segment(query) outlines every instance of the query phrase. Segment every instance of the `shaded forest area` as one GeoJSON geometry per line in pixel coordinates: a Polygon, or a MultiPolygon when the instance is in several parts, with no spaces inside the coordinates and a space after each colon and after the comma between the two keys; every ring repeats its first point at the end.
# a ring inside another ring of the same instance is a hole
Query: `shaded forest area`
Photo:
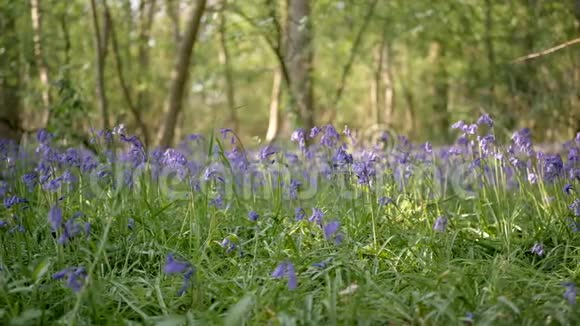
{"type": "Polygon", "coordinates": [[[82,140],[90,130],[108,129],[123,123],[149,145],[170,146],[190,132],[202,133],[224,127],[235,129],[242,139],[270,141],[288,136],[294,128],[332,123],[361,129],[376,125],[403,133],[417,140],[429,139],[441,143],[451,141],[450,123],[460,119],[471,119],[486,111],[496,120],[496,134],[508,138],[514,130],[526,125],[543,143],[568,138],[580,130],[580,35],[580,0],[549,1],[545,0],[456,0],[442,1],[414,0],[75,0],[0,0],[0,136],[16,138],[44,127],[65,138],[82,140]]]}

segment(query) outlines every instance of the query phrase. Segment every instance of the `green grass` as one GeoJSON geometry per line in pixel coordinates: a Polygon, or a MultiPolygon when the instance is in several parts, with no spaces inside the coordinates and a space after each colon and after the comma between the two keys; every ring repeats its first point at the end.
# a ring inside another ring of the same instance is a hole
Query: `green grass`
{"type": "MultiPolygon", "coordinates": [[[[473,312],[475,325],[572,325],[580,323],[580,306],[569,304],[563,297],[563,281],[580,281],[580,234],[571,232],[566,220],[571,214],[568,207],[575,197],[562,193],[563,183],[530,185],[523,179],[518,190],[487,185],[471,196],[448,193],[433,199],[428,196],[429,180],[411,179],[402,190],[391,179],[376,194],[350,178],[355,199],[342,199],[336,182],[323,182],[315,195],[307,200],[286,200],[278,187],[266,187],[269,198],[234,196],[226,200],[227,207],[219,210],[210,204],[207,193],[189,193],[187,197],[171,198],[155,183],[144,182],[140,189],[111,191],[91,197],[89,177],[81,177],[74,191],[51,193],[38,188],[29,194],[19,180],[14,191],[29,200],[28,209],[21,210],[22,205],[0,210],[0,220],[13,221],[12,214],[18,214],[26,232],[9,232],[7,227],[0,229],[0,325],[88,324],[129,325],[210,325],[214,324],[239,325],[459,325],[467,323],[466,315],[473,312]],[[63,246],[51,235],[47,217],[49,208],[61,197],[65,220],[79,210],[86,215],[78,220],[92,223],[89,237],[80,235],[63,246]],[[337,219],[346,238],[339,246],[325,239],[319,226],[306,220],[294,221],[295,207],[304,207],[308,218],[312,207],[322,208],[325,221],[337,219]],[[163,273],[164,260],[169,252],[190,263],[196,270],[191,285],[182,297],[175,294],[182,285],[182,277],[163,273]],[[69,266],[84,266],[89,274],[80,293],[71,291],[63,280],[52,280],[51,275],[69,266]],[[298,275],[298,289],[289,290],[285,280],[271,278],[274,268],[285,259],[293,262],[298,275]],[[433,231],[435,218],[445,214],[450,220],[444,233],[433,231]],[[219,243],[227,237],[242,249],[226,253],[219,243]],[[545,255],[540,257],[529,252],[535,241],[545,244],[545,255]],[[380,208],[376,198],[383,195],[393,198],[394,203],[380,208]],[[251,209],[261,214],[258,222],[251,222],[246,215],[251,209]],[[311,265],[326,260],[328,264],[323,270],[311,265]],[[132,231],[127,226],[130,217],[136,221],[132,231]],[[554,195],[553,202],[543,199],[554,195]]],[[[270,186],[280,180],[270,179],[270,186]]]]}

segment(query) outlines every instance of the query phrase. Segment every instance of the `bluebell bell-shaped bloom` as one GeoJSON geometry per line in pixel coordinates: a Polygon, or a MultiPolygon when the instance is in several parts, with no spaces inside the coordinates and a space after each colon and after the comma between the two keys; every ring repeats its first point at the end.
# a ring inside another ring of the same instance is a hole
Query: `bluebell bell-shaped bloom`
{"type": "Polygon", "coordinates": [[[332,125],[329,124],[324,127],[324,132],[322,138],[321,136],[320,144],[329,148],[334,147],[339,140],[340,139],[340,135],[332,125]]]}
{"type": "Polygon", "coordinates": [[[304,218],[306,214],[303,208],[299,207],[298,206],[295,210],[295,220],[298,221],[302,220],[304,218]]]}
{"type": "Polygon", "coordinates": [[[32,173],[27,173],[22,176],[21,178],[23,182],[26,186],[28,191],[32,191],[34,189],[38,182],[38,174],[35,172],[30,172],[32,173]]]}
{"type": "Polygon", "coordinates": [[[576,302],[577,293],[577,289],[575,283],[573,282],[563,282],[561,285],[565,287],[565,291],[563,295],[564,299],[567,300],[570,305],[574,305],[576,302]]]}
{"type": "Polygon", "coordinates": [[[227,254],[235,250],[237,247],[236,243],[235,243],[228,238],[224,238],[220,244],[220,246],[221,246],[226,249],[226,254],[227,254]]]}
{"type": "Polygon", "coordinates": [[[52,232],[56,232],[58,228],[62,225],[63,221],[62,209],[57,205],[55,203],[50,209],[48,215],[48,220],[51,227],[52,232]]]}
{"type": "Polygon", "coordinates": [[[576,217],[580,217],[580,199],[576,198],[573,203],[569,205],[570,210],[572,210],[572,212],[576,217]]]}
{"type": "Polygon", "coordinates": [[[448,224],[448,219],[444,216],[439,216],[436,220],[433,227],[433,230],[437,232],[445,232],[448,224]]]}
{"type": "Polygon", "coordinates": [[[492,127],[494,123],[494,122],[490,116],[489,114],[485,113],[478,118],[477,123],[479,125],[487,125],[488,127],[492,127]]]}
{"type": "Polygon", "coordinates": [[[3,203],[6,209],[9,209],[14,206],[20,204],[24,203],[28,203],[28,200],[24,198],[19,197],[15,195],[11,196],[8,196],[4,198],[3,203]]]}
{"type": "Polygon", "coordinates": [[[393,201],[391,198],[384,196],[383,196],[379,198],[378,202],[380,207],[383,207],[388,205],[394,202],[393,201]]]}
{"type": "Polygon", "coordinates": [[[283,278],[287,278],[288,282],[287,286],[289,290],[293,290],[297,288],[297,277],[294,266],[291,262],[287,261],[283,261],[275,268],[271,275],[273,278],[278,279],[283,278]]]}
{"type": "Polygon", "coordinates": [[[348,164],[352,164],[353,162],[353,156],[345,151],[345,150],[342,146],[337,148],[334,155],[333,156],[332,161],[333,159],[334,166],[342,166],[348,164]]]}
{"type": "Polygon", "coordinates": [[[536,184],[538,180],[537,174],[529,172],[531,173],[528,173],[528,182],[531,184],[536,184]]]}
{"type": "Polygon", "coordinates": [[[563,189],[564,193],[569,194],[567,195],[571,195],[574,190],[573,186],[570,184],[568,183],[564,185],[563,189]]]}
{"type": "Polygon", "coordinates": [[[552,155],[545,155],[542,161],[543,173],[543,177],[545,181],[549,183],[554,181],[557,178],[563,176],[563,171],[564,165],[562,160],[559,154],[552,155]]]}
{"type": "Polygon", "coordinates": [[[259,216],[259,214],[253,210],[248,213],[248,217],[250,221],[255,222],[258,220],[259,216]]]}
{"type": "Polygon", "coordinates": [[[322,129],[317,126],[313,126],[315,127],[312,127],[309,134],[309,138],[313,139],[319,135],[322,131],[322,129]]]}
{"type": "Polygon", "coordinates": [[[324,214],[321,209],[317,208],[313,208],[313,212],[311,216],[310,216],[308,220],[311,222],[314,222],[320,225],[322,224],[322,219],[324,215],[324,214]]]}
{"type": "Polygon", "coordinates": [[[171,253],[167,255],[166,260],[164,267],[164,273],[169,275],[178,274],[182,274],[184,279],[182,287],[177,291],[177,295],[180,296],[184,294],[189,285],[190,280],[193,275],[195,271],[194,267],[190,263],[186,262],[179,261],[174,259],[174,254],[171,253]]]}
{"type": "Polygon", "coordinates": [[[324,235],[324,237],[328,240],[333,240],[336,244],[340,244],[345,236],[339,231],[340,226],[340,222],[336,220],[333,220],[325,225],[323,229],[324,235]]]}
{"type": "Polygon", "coordinates": [[[304,152],[306,148],[306,142],[305,133],[304,129],[300,128],[299,128],[293,132],[290,139],[293,142],[298,143],[300,150],[304,152]]]}
{"type": "Polygon", "coordinates": [[[9,184],[5,181],[4,180],[0,180],[0,197],[2,197],[8,192],[10,188],[9,184]]]}
{"type": "Polygon", "coordinates": [[[8,226],[8,222],[4,220],[0,220],[0,229],[2,229],[8,226]]]}
{"type": "Polygon", "coordinates": [[[133,218],[129,218],[127,222],[127,228],[131,231],[133,231],[135,226],[135,220],[133,218]]]}
{"type": "Polygon", "coordinates": [[[72,268],[67,268],[56,273],[52,275],[52,279],[59,280],[66,278],[66,286],[70,289],[75,293],[80,292],[86,280],[87,275],[86,271],[84,267],[70,267],[72,268]]]}
{"type": "Polygon", "coordinates": [[[543,256],[544,254],[544,246],[542,243],[538,243],[538,242],[534,244],[530,250],[530,252],[539,256],[543,256]]]}

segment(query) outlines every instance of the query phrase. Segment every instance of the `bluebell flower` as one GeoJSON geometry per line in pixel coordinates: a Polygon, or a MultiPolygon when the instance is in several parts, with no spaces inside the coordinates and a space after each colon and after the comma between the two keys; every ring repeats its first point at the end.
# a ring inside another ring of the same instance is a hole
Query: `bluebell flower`
{"type": "Polygon", "coordinates": [[[425,142],[423,146],[423,151],[424,149],[425,153],[429,153],[428,154],[432,153],[432,146],[430,142],[425,142]]]}
{"type": "Polygon", "coordinates": [[[317,126],[313,126],[310,131],[309,138],[313,139],[313,138],[317,137],[317,135],[323,130],[317,126]]]}
{"type": "Polygon", "coordinates": [[[63,221],[62,210],[59,206],[55,204],[50,209],[48,215],[48,219],[51,226],[52,231],[55,232],[62,225],[63,221]]]}
{"type": "Polygon", "coordinates": [[[460,129],[460,130],[465,126],[465,122],[462,120],[458,121],[456,123],[452,124],[451,128],[454,129],[460,129]]]}
{"type": "Polygon", "coordinates": [[[1,229],[5,228],[8,224],[9,223],[4,220],[0,220],[0,229],[1,229]]]}
{"type": "Polygon", "coordinates": [[[564,185],[563,190],[566,194],[571,195],[573,191],[573,187],[570,183],[564,185]]]}
{"type": "Polygon", "coordinates": [[[258,220],[259,216],[259,214],[258,213],[254,211],[250,211],[248,214],[248,219],[249,217],[250,221],[255,222],[258,220]]]}
{"type": "Polygon", "coordinates": [[[298,143],[300,150],[304,152],[306,148],[306,142],[305,133],[304,129],[300,128],[299,128],[293,132],[290,139],[293,142],[298,143]]]}
{"type": "Polygon", "coordinates": [[[571,209],[575,217],[580,217],[580,199],[576,198],[572,204],[570,206],[569,204],[570,211],[571,209]]]}
{"type": "Polygon", "coordinates": [[[23,203],[28,203],[28,200],[25,199],[17,196],[15,195],[11,196],[8,196],[4,198],[3,202],[6,209],[9,209],[14,206],[23,203]]]}
{"type": "Polygon", "coordinates": [[[317,208],[313,208],[313,212],[311,216],[310,216],[308,220],[311,222],[315,222],[320,225],[322,224],[322,219],[324,215],[324,214],[321,209],[317,208]]]}
{"type": "Polygon", "coordinates": [[[294,266],[291,262],[287,261],[283,261],[275,268],[271,275],[273,278],[278,279],[283,278],[287,278],[288,282],[288,289],[293,290],[297,288],[297,277],[294,266]]]}
{"type": "Polygon", "coordinates": [[[303,208],[299,207],[298,206],[295,210],[295,220],[298,221],[302,220],[304,218],[306,214],[303,208]]]}
{"type": "Polygon", "coordinates": [[[224,238],[220,244],[220,246],[221,246],[226,249],[226,254],[230,253],[231,252],[237,248],[237,245],[232,241],[228,238],[224,238]]]}
{"type": "Polygon", "coordinates": [[[22,176],[22,180],[23,182],[26,186],[28,190],[28,191],[32,191],[37,184],[38,182],[38,174],[35,172],[30,172],[32,173],[27,173],[22,176]]]}
{"type": "Polygon", "coordinates": [[[538,179],[537,175],[534,173],[528,173],[528,182],[531,184],[536,184],[538,179]]]}
{"type": "Polygon", "coordinates": [[[388,205],[394,202],[393,201],[391,198],[384,196],[383,196],[379,198],[378,202],[380,207],[383,207],[388,205]]]}
{"type": "Polygon", "coordinates": [[[448,221],[448,219],[444,216],[439,216],[436,220],[434,226],[433,225],[433,230],[437,232],[445,232],[447,227],[448,221]]]}
{"type": "Polygon", "coordinates": [[[544,254],[544,245],[541,243],[535,243],[530,250],[530,252],[539,256],[543,256],[544,254]]]}
{"type": "Polygon", "coordinates": [[[575,233],[580,232],[580,222],[573,219],[568,219],[569,224],[568,224],[571,229],[571,231],[575,233]]]}
{"type": "Polygon", "coordinates": [[[331,124],[325,126],[324,133],[322,137],[321,136],[320,144],[327,147],[334,147],[337,142],[339,141],[340,137],[339,133],[336,130],[331,124]]]}
{"type": "Polygon", "coordinates": [[[489,114],[485,113],[478,118],[477,123],[479,125],[486,125],[490,127],[492,127],[494,123],[494,122],[490,116],[489,114]]]}
{"type": "Polygon", "coordinates": [[[260,149],[258,156],[261,161],[265,161],[268,160],[269,157],[277,153],[278,151],[277,149],[270,145],[266,145],[260,149]]]}
{"type": "Polygon", "coordinates": [[[353,163],[353,159],[352,155],[346,152],[342,146],[337,148],[334,155],[332,159],[334,164],[334,166],[342,166],[347,164],[351,164],[353,163]]]}
{"type": "Polygon", "coordinates": [[[561,285],[565,287],[565,291],[563,295],[564,299],[566,299],[570,305],[574,305],[576,302],[577,291],[575,283],[571,282],[565,282],[561,285]]]}
{"type": "Polygon", "coordinates": [[[75,293],[80,292],[86,280],[87,274],[84,267],[72,267],[60,271],[52,275],[52,279],[59,280],[66,278],[66,286],[70,289],[75,293]]]}
{"type": "Polygon", "coordinates": [[[189,286],[189,282],[195,271],[194,267],[190,263],[178,261],[174,259],[174,254],[171,253],[166,256],[166,262],[164,266],[164,272],[169,275],[176,274],[183,274],[184,281],[182,287],[177,291],[177,295],[179,296],[183,295],[189,286]]]}
{"type": "Polygon", "coordinates": [[[325,225],[323,230],[324,232],[324,237],[328,240],[332,240],[336,243],[334,244],[339,244],[342,242],[344,235],[340,232],[339,231],[340,226],[340,222],[336,220],[333,220],[325,225]]]}
{"type": "Polygon", "coordinates": [[[135,224],[135,220],[133,218],[129,218],[127,222],[127,228],[132,231],[134,230],[135,224]]]}
{"type": "Polygon", "coordinates": [[[6,181],[2,180],[0,180],[0,197],[3,197],[9,190],[9,185],[6,181]]]}
{"type": "Polygon", "coordinates": [[[358,162],[354,163],[353,168],[353,170],[358,179],[358,184],[365,184],[369,185],[371,181],[374,177],[376,173],[373,163],[370,161],[361,161],[363,162],[358,162]]]}

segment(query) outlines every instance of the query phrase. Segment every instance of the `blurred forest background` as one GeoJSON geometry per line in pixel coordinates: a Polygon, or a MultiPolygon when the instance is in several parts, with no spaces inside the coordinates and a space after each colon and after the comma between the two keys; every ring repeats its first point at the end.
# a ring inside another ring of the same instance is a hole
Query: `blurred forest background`
{"type": "Polygon", "coordinates": [[[269,141],[286,138],[294,128],[331,123],[356,129],[381,124],[419,141],[427,139],[440,143],[451,141],[450,124],[459,119],[473,120],[485,111],[495,118],[497,135],[508,138],[515,129],[529,126],[540,141],[547,142],[570,138],[580,127],[580,0],[178,0],[0,0],[0,135],[15,137],[44,127],[70,139],[81,139],[92,128],[98,130],[124,123],[131,132],[137,134],[150,145],[170,146],[191,132],[201,133],[224,127],[235,129],[243,139],[269,141]],[[559,49],[524,57],[563,44],[559,49]]]}

